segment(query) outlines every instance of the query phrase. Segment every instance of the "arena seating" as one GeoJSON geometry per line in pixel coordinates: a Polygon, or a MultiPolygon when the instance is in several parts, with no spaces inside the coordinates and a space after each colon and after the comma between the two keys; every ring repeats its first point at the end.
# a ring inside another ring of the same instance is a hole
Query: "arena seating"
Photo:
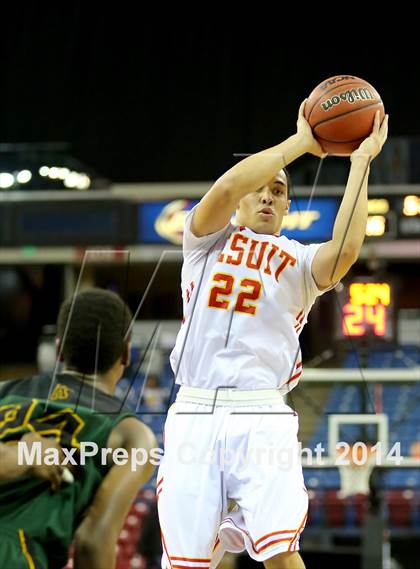
{"type": "MultiPolygon", "coordinates": [[[[338,469],[318,469],[304,468],[305,482],[312,496],[310,511],[309,526],[350,527],[355,524],[359,526],[367,507],[367,497],[357,495],[344,500],[339,498],[340,479],[338,469]]],[[[382,497],[386,514],[392,528],[420,527],[419,505],[420,501],[420,469],[410,468],[389,468],[378,470],[375,479],[382,497]]],[[[382,386],[382,398],[383,412],[389,416],[390,436],[390,448],[398,440],[401,444],[401,456],[409,456],[413,443],[420,440],[420,424],[416,412],[420,398],[420,384],[391,384],[382,386]]],[[[356,413],[363,412],[363,398],[367,403],[368,412],[373,412],[374,386],[363,384],[334,385],[325,409],[325,413],[356,413]]],[[[371,350],[368,359],[368,366],[372,368],[395,368],[412,367],[420,364],[420,354],[417,347],[408,347],[403,349],[393,350],[383,348],[371,350]]],[[[320,441],[327,450],[327,418],[324,414],[319,421],[309,447],[314,448],[320,441]]],[[[360,427],[356,425],[345,425],[342,429],[343,440],[351,441],[360,440],[360,427]]],[[[353,351],[346,359],[342,367],[351,368],[359,367],[359,359],[353,351]]],[[[368,427],[368,434],[375,435],[374,427],[368,427]]]]}

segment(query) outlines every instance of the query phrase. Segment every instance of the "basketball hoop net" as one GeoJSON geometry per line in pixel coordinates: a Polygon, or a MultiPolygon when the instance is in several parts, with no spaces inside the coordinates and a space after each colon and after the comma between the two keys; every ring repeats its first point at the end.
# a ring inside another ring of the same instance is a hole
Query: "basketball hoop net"
{"type": "Polygon", "coordinates": [[[347,460],[348,464],[338,464],[341,487],[338,494],[340,498],[344,498],[358,494],[369,495],[370,491],[369,482],[371,473],[375,465],[375,450],[372,450],[372,445],[360,445],[360,443],[350,446],[349,456],[347,460]]]}

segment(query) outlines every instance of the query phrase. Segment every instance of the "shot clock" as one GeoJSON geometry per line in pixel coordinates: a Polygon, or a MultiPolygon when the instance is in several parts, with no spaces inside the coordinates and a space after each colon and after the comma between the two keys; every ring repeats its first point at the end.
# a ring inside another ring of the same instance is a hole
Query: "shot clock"
{"type": "Polygon", "coordinates": [[[363,338],[367,336],[388,339],[393,338],[393,328],[392,311],[393,307],[392,296],[392,286],[390,282],[382,281],[376,281],[360,278],[346,284],[341,293],[340,335],[346,337],[363,338]]]}

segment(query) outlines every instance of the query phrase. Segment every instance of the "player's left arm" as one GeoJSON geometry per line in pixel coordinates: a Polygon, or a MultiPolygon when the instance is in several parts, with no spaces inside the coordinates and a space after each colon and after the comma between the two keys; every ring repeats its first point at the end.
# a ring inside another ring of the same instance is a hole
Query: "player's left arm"
{"type": "MultiPolygon", "coordinates": [[[[149,480],[155,467],[149,462],[132,470],[131,460],[124,465],[113,464],[97,491],[92,502],[87,511],[86,515],[77,530],[75,542],[75,560],[74,569],[109,569],[114,568],[116,563],[115,550],[117,540],[131,505],[140,488],[149,480]]],[[[143,448],[149,457],[151,449],[156,448],[157,443],[154,435],[148,427],[134,418],[127,418],[122,420],[112,433],[107,445],[111,448],[126,448],[130,457],[131,449],[143,448]]]]}
{"type": "Polygon", "coordinates": [[[50,482],[53,491],[59,490],[62,480],[63,472],[63,468],[60,464],[64,457],[61,446],[53,439],[40,436],[37,433],[29,432],[22,437],[19,442],[26,445],[29,455],[32,451],[32,447],[34,444],[40,447],[40,455],[43,459],[46,452],[53,449],[57,452],[59,459],[57,464],[44,464],[43,460],[38,464],[29,464],[24,461],[20,461],[18,444],[8,445],[0,442],[0,482],[13,480],[24,475],[29,475],[44,481],[50,482]]]}
{"type": "Polygon", "coordinates": [[[380,124],[380,115],[378,110],[375,116],[374,124],[372,132],[351,155],[351,166],[344,195],[334,225],[332,239],[319,248],[312,263],[312,274],[317,285],[321,290],[329,287],[344,277],[350,268],[357,260],[364,240],[368,213],[368,182],[370,163],[380,152],[386,140],[388,131],[388,114],[380,124]]]}

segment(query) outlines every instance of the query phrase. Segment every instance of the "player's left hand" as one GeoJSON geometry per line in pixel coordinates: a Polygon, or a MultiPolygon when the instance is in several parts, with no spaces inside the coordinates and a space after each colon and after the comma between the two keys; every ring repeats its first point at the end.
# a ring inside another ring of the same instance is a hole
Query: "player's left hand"
{"type": "Polygon", "coordinates": [[[380,117],[380,111],[378,110],[375,115],[373,128],[371,133],[351,155],[351,159],[361,155],[365,156],[369,156],[372,161],[380,152],[388,136],[388,115],[385,116],[381,124],[380,117]]]}
{"type": "Polygon", "coordinates": [[[297,125],[297,132],[305,148],[305,152],[308,152],[323,159],[327,155],[324,151],[319,143],[315,138],[312,131],[311,127],[306,119],[304,115],[305,104],[307,99],[306,99],[300,104],[297,125]]]}
{"type": "Polygon", "coordinates": [[[64,456],[61,446],[53,439],[40,436],[36,433],[31,432],[24,435],[21,440],[27,444],[29,453],[30,452],[34,443],[40,444],[41,448],[41,455],[43,459],[46,451],[50,449],[56,449],[59,459],[59,464],[46,465],[42,460],[41,464],[34,464],[30,467],[29,471],[31,475],[42,480],[50,482],[52,490],[55,492],[59,490],[63,479],[63,467],[61,466],[64,456]]]}

